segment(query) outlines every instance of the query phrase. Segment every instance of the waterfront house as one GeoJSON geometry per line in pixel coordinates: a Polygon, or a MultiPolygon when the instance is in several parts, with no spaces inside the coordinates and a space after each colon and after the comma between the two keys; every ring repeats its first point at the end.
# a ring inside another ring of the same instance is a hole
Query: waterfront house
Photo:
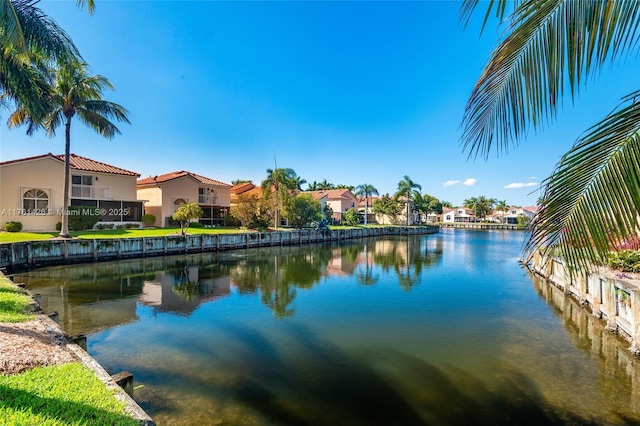
{"type": "MultiPolygon", "coordinates": [[[[64,171],[65,155],[48,154],[0,162],[0,227],[9,221],[21,222],[25,231],[53,231],[62,219],[64,186],[64,171]]],[[[70,181],[69,194],[71,206],[87,206],[100,213],[100,222],[140,222],[143,210],[142,203],[136,197],[136,180],[140,175],[134,172],[74,154],[69,156],[70,170],[70,181]]]]}
{"type": "Polygon", "coordinates": [[[466,223],[477,222],[477,219],[472,210],[462,207],[458,207],[451,209],[444,209],[442,216],[442,223],[466,223]]]}
{"type": "Polygon", "coordinates": [[[230,190],[230,205],[235,206],[238,202],[241,195],[251,196],[254,195],[258,198],[262,196],[262,188],[257,186],[250,182],[245,182],[239,184],[233,185],[230,190]]]}
{"type": "Polygon", "coordinates": [[[171,173],[140,179],[137,183],[137,190],[138,198],[145,200],[145,213],[155,214],[156,220],[155,226],[170,226],[171,218],[180,205],[189,202],[197,203],[203,209],[203,214],[199,221],[202,225],[209,226],[222,225],[230,207],[230,195],[231,185],[187,171],[176,171],[171,173]]]}
{"type": "Polygon", "coordinates": [[[342,222],[342,215],[347,211],[352,208],[357,211],[358,201],[357,197],[348,189],[328,189],[330,190],[310,191],[303,192],[311,195],[316,199],[321,199],[326,196],[325,205],[331,208],[332,212],[332,219],[337,222],[342,222]]]}
{"type": "Polygon", "coordinates": [[[518,224],[518,218],[521,217],[527,222],[531,220],[535,215],[538,209],[538,206],[518,207],[512,207],[510,206],[503,216],[500,216],[504,223],[511,224],[518,224]]]}

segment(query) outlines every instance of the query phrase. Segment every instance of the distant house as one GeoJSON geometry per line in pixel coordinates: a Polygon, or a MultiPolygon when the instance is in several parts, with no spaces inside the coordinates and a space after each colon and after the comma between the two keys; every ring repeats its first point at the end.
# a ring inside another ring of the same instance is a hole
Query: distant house
{"type": "Polygon", "coordinates": [[[342,220],[342,215],[347,211],[352,208],[357,211],[357,207],[359,202],[357,198],[349,189],[329,189],[331,190],[309,191],[304,192],[312,195],[316,199],[323,199],[326,195],[326,205],[331,208],[333,212],[332,217],[334,221],[341,222],[342,220]]]}
{"type": "Polygon", "coordinates": [[[181,204],[189,202],[197,203],[203,210],[203,214],[199,221],[203,225],[207,226],[222,225],[230,207],[230,195],[231,185],[187,171],[177,171],[162,175],[140,179],[137,183],[137,190],[138,198],[145,200],[145,213],[150,213],[156,216],[156,226],[169,226],[172,216],[181,204]]]}
{"type": "Polygon", "coordinates": [[[250,182],[246,182],[239,184],[233,185],[230,190],[230,205],[235,206],[238,202],[240,195],[255,195],[260,198],[262,194],[262,189],[250,182]]]}
{"type": "Polygon", "coordinates": [[[504,223],[513,224],[518,224],[518,218],[523,217],[527,221],[531,220],[535,215],[538,210],[539,206],[530,206],[526,207],[509,207],[505,213],[503,217],[504,223]]]}
{"type": "Polygon", "coordinates": [[[465,223],[476,222],[477,220],[476,216],[473,214],[472,210],[462,207],[455,207],[457,208],[443,210],[442,219],[442,223],[465,223]]]}
{"type": "MultiPolygon", "coordinates": [[[[9,221],[20,221],[25,231],[54,231],[58,222],[62,221],[64,188],[64,171],[65,155],[48,154],[0,162],[0,226],[9,221]]],[[[69,157],[70,169],[70,181],[69,194],[71,206],[85,206],[93,208],[100,213],[100,220],[104,222],[140,222],[143,210],[142,203],[136,197],[136,180],[140,174],[74,154],[69,157]]]]}

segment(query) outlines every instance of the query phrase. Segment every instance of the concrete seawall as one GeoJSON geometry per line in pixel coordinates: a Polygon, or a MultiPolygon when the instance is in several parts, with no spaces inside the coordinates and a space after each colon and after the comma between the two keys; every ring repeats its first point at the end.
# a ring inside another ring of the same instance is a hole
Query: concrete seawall
{"type": "Polygon", "coordinates": [[[421,226],[419,227],[397,227],[359,228],[339,230],[300,230],[265,232],[252,232],[228,234],[206,234],[147,237],[95,239],[47,240],[0,244],[0,267],[10,270],[58,264],[105,261],[120,259],[195,253],[249,248],[337,241],[356,238],[396,235],[430,234],[439,232],[439,226],[421,226]]]}
{"type": "Polygon", "coordinates": [[[640,280],[634,279],[627,274],[604,270],[596,270],[580,273],[570,270],[561,259],[549,259],[546,263],[544,258],[538,253],[533,258],[529,268],[559,288],[566,294],[572,297],[581,305],[590,309],[593,316],[602,320],[609,332],[616,333],[623,337],[631,343],[630,349],[635,355],[640,355],[640,280]]]}

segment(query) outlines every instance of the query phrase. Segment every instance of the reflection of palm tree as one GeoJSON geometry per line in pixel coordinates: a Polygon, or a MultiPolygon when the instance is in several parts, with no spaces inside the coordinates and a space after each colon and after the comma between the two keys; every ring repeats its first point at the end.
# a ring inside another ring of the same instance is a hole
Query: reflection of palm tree
{"type": "Polygon", "coordinates": [[[363,249],[364,257],[364,262],[362,267],[358,269],[356,274],[356,278],[360,284],[367,285],[375,285],[379,280],[379,274],[373,275],[373,265],[369,261],[369,250],[366,242],[363,249]]]}

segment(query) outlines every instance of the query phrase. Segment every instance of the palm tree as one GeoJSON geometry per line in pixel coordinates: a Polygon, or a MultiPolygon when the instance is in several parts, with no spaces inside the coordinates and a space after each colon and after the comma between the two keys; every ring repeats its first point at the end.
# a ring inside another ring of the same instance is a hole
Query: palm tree
{"type": "Polygon", "coordinates": [[[231,184],[233,186],[245,183],[252,183],[252,181],[251,180],[241,179],[236,179],[232,181],[231,184]]]}
{"type": "MultiPolygon", "coordinates": [[[[80,57],[79,53],[69,37],[59,26],[36,6],[39,1],[11,0],[1,0],[0,5],[0,106],[8,107],[12,103],[24,109],[34,118],[41,119],[51,108],[47,94],[47,75],[44,64],[63,63],[80,57]]],[[[93,0],[77,0],[76,3],[81,7],[88,6],[89,13],[93,13],[95,5],[93,0]]]]}
{"type": "Polygon", "coordinates": [[[497,201],[495,209],[499,211],[502,211],[502,223],[504,223],[504,214],[508,209],[509,206],[507,205],[506,200],[503,200],[498,202],[497,201]]]}
{"type": "Polygon", "coordinates": [[[307,191],[315,191],[319,190],[318,185],[319,184],[315,181],[312,181],[314,182],[308,184],[307,191]]]}
{"type": "Polygon", "coordinates": [[[374,186],[370,184],[365,183],[358,185],[355,189],[354,195],[358,197],[365,197],[365,207],[364,224],[365,228],[367,225],[368,213],[369,209],[369,205],[368,201],[370,196],[375,195],[379,195],[378,190],[374,186]]]}
{"type": "Polygon", "coordinates": [[[294,182],[296,186],[297,190],[302,191],[302,185],[303,185],[308,182],[307,181],[299,176],[297,176],[294,178],[294,182]]]}
{"type": "MultiPolygon", "coordinates": [[[[27,134],[32,135],[38,128],[43,128],[50,137],[55,136],[56,129],[64,122],[65,130],[65,163],[63,205],[64,210],[69,206],[70,156],[70,130],[73,117],[77,115],[80,121],[108,139],[112,139],[116,134],[120,134],[119,129],[109,120],[114,119],[121,122],[129,123],[127,116],[128,112],[125,108],[113,102],[105,101],[102,97],[102,91],[106,89],[115,89],[109,80],[99,75],[90,76],[86,63],[73,62],[63,65],[53,72],[55,78],[50,89],[51,104],[52,108],[47,114],[43,121],[37,121],[30,115],[26,109],[18,107],[9,118],[8,124],[10,128],[27,125],[27,134]]],[[[68,217],[66,210],[62,216],[62,225],[59,237],[64,238],[70,238],[68,223],[68,217]]]]}
{"type": "Polygon", "coordinates": [[[396,195],[395,193],[396,198],[400,196],[406,196],[406,218],[407,226],[409,226],[410,207],[409,205],[412,199],[412,192],[417,189],[420,190],[422,189],[421,185],[414,182],[406,175],[402,179],[398,184],[396,195]]]}
{"type": "Polygon", "coordinates": [[[483,218],[492,211],[496,200],[483,196],[476,197],[472,197],[464,200],[463,205],[465,208],[472,209],[476,218],[483,218]]]}
{"type": "Polygon", "coordinates": [[[334,185],[330,183],[325,179],[322,182],[318,183],[318,190],[327,190],[334,189],[334,185]]]}
{"type": "Polygon", "coordinates": [[[297,185],[296,180],[297,176],[294,170],[289,168],[276,168],[274,169],[267,169],[267,178],[262,182],[263,194],[267,197],[275,196],[274,215],[274,226],[276,230],[280,219],[280,212],[284,205],[291,195],[291,192],[297,190],[297,185]]]}
{"type": "MultiPolygon", "coordinates": [[[[469,20],[479,4],[488,5],[484,25],[495,8],[498,20],[505,25],[506,30],[477,82],[467,103],[463,120],[462,144],[471,156],[481,155],[487,157],[493,147],[499,153],[522,141],[532,127],[535,131],[544,128],[555,119],[565,88],[569,89],[572,100],[582,84],[611,64],[623,62],[626,56],[634,57],[640,37],[636,30],[640,22],[640,2],[614,1],[533,0],[521,2],[464,0],[461,11],[463,20],[469,20]]],[[[609,249],[638,234],[640,205],[640,92],[636,91],[623,99],[621,105],[585,132],[562,158],[551,176],[544,181],[543,205],[531,224],[531,235],[525,248],[531,252],[542,245],[547,253],[552,250],[574,268],[583,269],[605,257],[609,249]]]]}
{"type": "Polygon", "coordinates": [[[453,204],[450,202],[446,201],[442,201],[441,204],[443,208],[449,208],[449,209],[453,208],[453,204]]]}

